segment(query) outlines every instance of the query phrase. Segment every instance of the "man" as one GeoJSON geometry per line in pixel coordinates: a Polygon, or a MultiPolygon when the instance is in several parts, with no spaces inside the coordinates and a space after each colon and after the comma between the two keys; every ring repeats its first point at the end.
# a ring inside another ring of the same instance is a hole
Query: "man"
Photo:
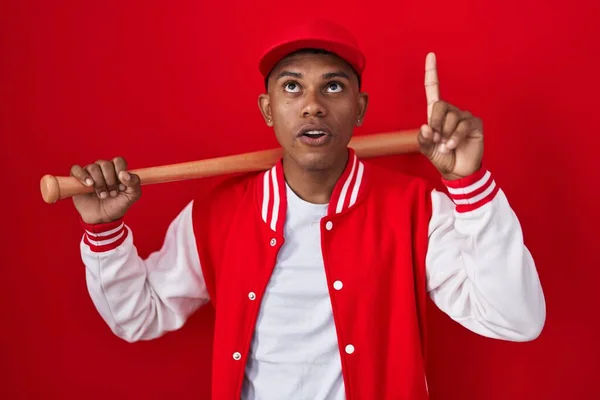
{"type": "Polygon", "coordinates": [[[80,250],[86,267],[89,292],[98,311],[116,335],[128,341],[149,340],[182,327],[191,314],[209,301],[216,308],[212,390],[214,399],[427,399],[426,366],[426,300],[429,295],[437,306],[462,326],[486,337],[515,341],[533,340],[540,334],[545,320],[545,302],[534,262],[523,241],[520,225],[505,196],[488,171],[482,167],[483,129],[480,119],[439,99],[435,55],[426,57],[427,122],[418,134],[421,152],[438,168],[449,195],[430,188],[425,181],[362,162],[348,146],[354,127],[363,123],[369,98],[360,89],[365,60],[351,33],[331,22],[316,20],[283,37],[264,53],[259,65],[267,90],[259,96],[259,107],[267,125],[272,127],[283,150],[282,160],[269,171],[230,178],[212,190],[209,196],[192,199],[170,225],[162,248],[143,260],[137,254],[131,229],[123,222],[126,211],[141,195],[139,178],[128,172],[123,157],[72,168],[72,175],[96,188],[94,193],[73,198],[85,229],[80,250]]]}

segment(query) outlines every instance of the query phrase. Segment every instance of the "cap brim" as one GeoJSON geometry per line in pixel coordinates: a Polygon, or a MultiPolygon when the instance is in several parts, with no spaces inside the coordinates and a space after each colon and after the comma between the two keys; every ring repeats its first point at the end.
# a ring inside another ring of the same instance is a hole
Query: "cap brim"
{"type": "Polygon", "coordinates": [[[347,62],[356,72],[360,77],[365,67],[365,57],[359,49],[340,42],[323,39],[307,39],[295,40],[277,44],[272,47],[264,54],[259,63],[259,69],[262,75],[266,78],[277,64],[284,58],[293,52],[304,49],[321,49],[335,54],[347,62]]]}

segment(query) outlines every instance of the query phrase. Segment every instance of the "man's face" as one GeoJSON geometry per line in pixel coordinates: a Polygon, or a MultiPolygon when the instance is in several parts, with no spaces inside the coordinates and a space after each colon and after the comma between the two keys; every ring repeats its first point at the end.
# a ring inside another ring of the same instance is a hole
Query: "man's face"
{"type": "Polygon", "coordinates": [[[354,127],[362,123],[367,104],[367,95],[360,92],[357,78],[351,67],[337,56],[326,54],[299,53],[282,60],[274,69],[269,77],[268,94],[260,95],[259,104],[268,126],[273,126],[278,141],[284,150],[284,157],[306,170],[326,170],[345,158],[354,127]]]}

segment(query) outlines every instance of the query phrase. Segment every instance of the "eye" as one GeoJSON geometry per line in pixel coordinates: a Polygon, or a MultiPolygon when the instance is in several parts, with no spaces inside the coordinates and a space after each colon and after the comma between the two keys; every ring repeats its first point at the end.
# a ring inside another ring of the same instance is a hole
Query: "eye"
{"type": "Polygon", "coordinates": [[[284,90],[288,92],[295,93],[299,92],[300,88],[298,84],[295,82],[287,82],[284,86],[284,90]]]}
{"type": "Polygon", "coordinates": [[[337,82],[331,82],[327,87],[329,92],[337,93],[342,91],[343,90],[343,86],[341,83],[337,82]]]}

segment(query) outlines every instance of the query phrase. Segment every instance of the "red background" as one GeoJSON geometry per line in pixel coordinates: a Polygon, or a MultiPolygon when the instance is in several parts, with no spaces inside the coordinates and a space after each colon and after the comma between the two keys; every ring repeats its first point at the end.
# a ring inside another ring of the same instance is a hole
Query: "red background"
{"type": "MultiPolygon", "coordinates": [[[[3,222],[0,291],[2,310],[0,392],[3,398],[207,399],[209,391],[212,310],[206,308],[196,314],[183,329],[152,342],[129,344],[113,336],[97,314],[87,294],[78,248],[81,232],[71,200],[48,206],[40,199],[38,181],[44,173],[67,175],[71,165],[123,154],[134,168],[253,151],[277,145],[272,134],[263,124],[256,104],[262,85],[256,65],[261,35],[276,23],[296,23],[312,13],[337,19],[355,31],[368,59],[364,86],[372,97],[365,124],[357,135],[419,127],[426,113],[423,82],[425,52],[437,52],[442,98],[483,118],[487,135],[485,161],[507,194],[522,223],[526,241],[536,260],[547,299],[547,325],[538,341],[520,344],[495,341],[472,335],[432,307],[431,369],[428,374],[433,399],[596,399],[600,355],[595,326],[600,259],[592,247],[599,226],[597,185],[598,123],[598,7],[570,1],[559,5],[540,1],[326,2],[308,1],[285,3],[270,1],[257,5],[241,1],[156,3],[145,2],[11,1],[0,4],[0,114],[3,222]]],[[[168,223],[192,195],[206,186],[204,180],[149,186],[127,217],[142,256],[158,248],[168,223]]],[[[437,180],[437,176],[418,154],[377,160],[393,167],[437,180]]]]}

